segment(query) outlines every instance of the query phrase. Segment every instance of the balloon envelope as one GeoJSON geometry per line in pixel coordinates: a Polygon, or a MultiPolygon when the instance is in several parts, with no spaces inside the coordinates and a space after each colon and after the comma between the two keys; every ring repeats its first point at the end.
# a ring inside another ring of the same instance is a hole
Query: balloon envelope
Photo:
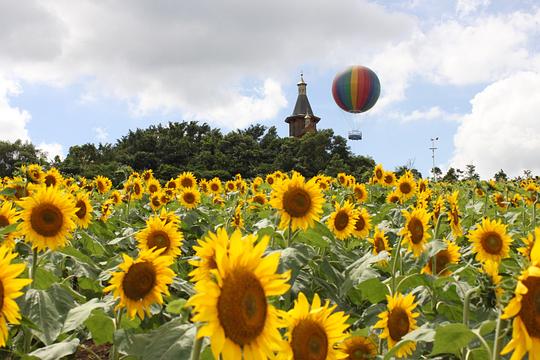
{"type": "Polygon", "coordinates": [[[332,89],[332,94],[337,105],[347,112],[356,113],[365,112],[374,106],[377,101],[380,94],[380,83],[376,74],[369,68],[362,66],[353,66],[338,75],[334,78],[332,89]]]}

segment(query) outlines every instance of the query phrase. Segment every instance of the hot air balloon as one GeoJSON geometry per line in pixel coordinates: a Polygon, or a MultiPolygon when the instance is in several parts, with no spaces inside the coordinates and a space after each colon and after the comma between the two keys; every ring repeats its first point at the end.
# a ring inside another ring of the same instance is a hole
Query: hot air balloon
{"type": "MultiPolygon", "coordinates": [[[[362,66],[352,66],[336,76],[333,81],[332,90],[333,97],[337,105],[344,110],[350,113],[362,113],[372,108],[377,101],[380,94],[380,83],[376,74],[369,68],[362,66]]],[[[354,140],[362,140],[362,133],[358,130],[349,131],[349,139],[354,140]]]]}

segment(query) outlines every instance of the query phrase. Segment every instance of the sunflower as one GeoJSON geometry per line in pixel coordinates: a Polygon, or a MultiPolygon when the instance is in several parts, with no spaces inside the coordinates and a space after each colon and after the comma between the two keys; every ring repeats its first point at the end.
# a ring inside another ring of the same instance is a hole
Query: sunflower
{"type": "MultiPolygon", "coordinates": [[[[379,315],[380,320],[374,326],[374,328],[380,328],[384,331],[380,334],[380,338],[388,340],[388,349],[390,349],[408,333],[417,328],[416,319],[420,314],[413,312],[417,305],[414,295],[410,294],[404,296],[400,293],[397,293],[393,296],[386,296],[388,302],[387,306],[387,310],[379,315]]],[[[400,347],[395,356],[399,358],[406,356],[410,356],[416,348],[416,342],[410,341],[400,347]]]]}
{"type": "Polygon", "coordinates": [[[27,178],[33,183],[37,184],[38,183],[42,183],[44,178],[44,173],[41,166],[37,164],[30,164],[26,169],[27,178]]]}
{"type": "Polygon", "coordinates": [[[493,195],[493,200],[501,210],[506,210],[507,206],[507,203],[502,193],[501,193],[498,192],[493,195]]]}
{"type": "Polygon", "coordinates": [[[280,274],[275,272],[279,264],[280,252],[275,252],[263,257],[268,244],[269,238],[265,236],[255,245],[256,235],[243,236],[237,230],[229,239],[224,231],[217,231],[222,243],[229,243],[229,250],[223,246],[216,246],[215,251],[215,269],[211,270],[213,277],[204,277],[195,284],[196,293],[186,303],[193,308],[193,321],[202,323],[197,334],[199,338],[206,336],[210,337],[211,349],[215,359],[232,360],[241,359],[243,354],[246,359],[273,357],[275,351],[279,350],[282,339],[278,329],[282,324],[278,317],[278,312],[268,300],[268,296],[278,296],[284,294],[290,287],[287,283],[290,277],[290,271],[280,274]]]}
{"type": "MultiPolygon", "coordinates": [[[[224,228],[219,228],[216,233],[210,232],[203,239],[199,239],[196,245],[192,246],[195,253],[194,258],[188,261],[189,264],[195,267],[195,269],[189,273],[192,282],[196,282],[205,279],[210,279],[211,271],[217,269],[216,256],[217,248],[222,247],[221,252],[228,254],[229,242],[229,236],[224,228]]],[[[241,232],[234,232],[230,237],[241,237],[241,232]]]]}
{"type": "Polygon", "coordinates": [[[477,196],[482,197],[485,195],[484,190],[479,186],[478,185],[475,189],[475,192],[477,196]]]}
{"type": "Polygon", "coordinates": [[[354,229],[355,224],[358,218],[358,214],[354,209],[352,204],[348,201],[345,201],[343,206],[336,202],[336,207],[334,212],[330,214],[327,223],[328,228],[332,231],[337,239],[343,240],[349,237],[352,233],[354,229]]]}
{"type": "Polygon", "coordinates": [[[243,229],[244,227],[244,221],[242,215],[240,206],[238,206],[235,210],[233,217],[232,215],[231,223],[234,229],[243,229]]]}
{"type": "Polygon", "coordinates": [[[231,192],[236,191],[236,183],[234,181],[230,180],[226,182],[225,185],[226,192],[231,192]]]}
{"type": "Polygon", "coordinates": [[[348,356],[343,359],[350,360],[365,360],[374,359],[378,353],[377,346],[375,342],[371,337],[359,336],[351,336],[344,341],[339,345],[339,349],[348,356]]]}
{"type": "Polygon", "coordinates": [[[179,199],[181,204],[188,209],[192,209],[196,207],[200,202],[200,200],[201,196],[199,191],[194,187],[190,188],[184,188],[182,189],[180,194],[179,195],[179,199]]]}
{"type": "Polygon", "coordinates": [[[337,179],[338,183],[343,186],[346,186],[347,184],[347,174],[343,172],[339,173],[338,172],[337,179]]]}
{"type": "Polygon", "coordinates": [[[432,219],[434,224],[436,224],[438,220],[440,215],[444,212],[444,200],[440,195],[435,202],[434,206],[433,204],[432,219]]]}
{"type": "Polygon", "coordinates": [[[206,194],[210,193],[209,192],[208,181],[205,179],[201,179],[198,184],[200,191],[206,194]]]}
{"type": "Polygon", "coordinates": [[[132,198],[135,199],[141,199],[144,193],[144,187],[142,181],[139,179],[135,179],[132,183],[132,198]]]}
{"type": "Polygon", "coordinates": [[[366,186],[363,184],[355,184],[353,187],[353,191],[355,198],[358,203],[362,203],[366,201],[368,196],[367,189],[366,191],[366,186]]]}
{"type": "Polygon", "coordinates": [[[197,185],[197,181],[193,173],[191,172],[184,172],[177,177],[177,181],[181,188],[195,188],[197,185]]]}
{"type": "Polygon", "coordinates": [[[163,204],[161,202],[161,198],[162,194],[161,190],[150,195],[149,204],[151,208],[154,212],[158,210],[163,204]]]}
{"type": "Polygon", "coordinates": [[[44,182],[46,186],[51,186],[55,187],[58,186],[63,183],[63,178],[59,171],[55,168],[51,168],[44,174],[43,181],[44,182]]]}
{"type": "Polygon", "coordinates": [[[451,229],[454,236],[456,238],[463,235],[463,232],[460,223],[460,217],[458,203],[458,199],[459,191],[454,191],[451,196],[450,194],[447,199],[449,203],[449,208],[447,213],[448,215],[451,229]]]}
{"type": "MultiPolygon", "coordinates": [[[[0,229],[9,225],[15,224],[19,219],[16,209],[13,207],[11,202],[7,201],[0,208],[0,229]]],[[[16,230],[7,234],[1,235],[0,237],[3,237],[2,246],[5,246],[11,249],[15,247],[15,238],[20,235],[16,230]]]]}
{"type": "Polygon", "coordinates": [[[148,183],[150,180],[154,179],[153,170],[151,169],[146,169],[148,170],[144,170],[141,176],[143,180],[144,181],[148,183]]]}
{"type": "Polygon", "coordinates": [[[162,250],[145,250],[140,253],[138,258],[134,259],[123,253],[123,263],[119,265],[120,272],[113,273],[108,286],[102,291],[107,292],[113,291],[113,296],[120,300],[115,310],[126,308],[128,316],[133,319],[137,315],[143,320],[146,313],[149,317],[151,305],[156,303],[161,305],[163,302],[163,295],[169,296],[168,285],[172,283],[175,273],[169,267],[173,262],[173,258],[169,256],[165,256],[161,255],[162,250]]]}
{"type": "Polygon", "coordinates": [[[26,240],[32,243],[32,247],[40,251],[48,248],[54,250],[60,247],[64,247],[72,232],[76,227],[74,220],[77,210],[73,201],[72,197],[57,189],[52,187],[38,189],[31,197],[24,198],[17,204],[23,209],[21,214],[22,222],[17,229],[24,235],[26,240]]]}
{"type": "Polygon", "coordinates": [[[504,258],[509,257],[511,238],[507,233],[507,225],[501,223],[500,220],[490,220],[484,217],[481,224],[476,229],[469,232],[468,239],[472,242],[473,252],[476,253],[476,259],[479,261],[484,262],[488,260],[496,262],[500,262],[504,258]]]}
{"type": "Polygon", "coordinates": [[[93,208],[90,202],[89,195],[85,192],[80,192],[76,194],[75,199],[76,201],[75,206],[77,209],[74,219],[76,224],[81,228],[86,229],[89,225],[91,223],[93,208]]]}
{"type": "Polygon", "coordinates": [[[176,190],[178,187],[177,180],[175,179],[171,179],[165,184],[165,188],[170,189],[176,190]]]}
{"type": "Polygon", "coordinates": [[[94,182],[96,186],[96,188],[100,194],[104,194],[106,193],[110,190],[112,186],[112,182],[109,178],[99,175],[94,179],[94,182]]]}
{"type": "Polygon", "coordinates": [[[120,191],[116,190],[114,190],[111,194],[109,198],[115,205],[122,203],[122,195],[120,191]]]}
{"type": "Polygon", "coordinates": [[[416,208],[410,212],[403,210],[403,214],[405,218],[406,222],[398,235],[403,235],[403,244],[408,243],[409,250],[412,251],[415,257],[420,256],[424,249],[425,242],[432,236],[428,233],[430,214],[423,208],[416,208]]]}
{"type": "Polygon", "coordinates": [[[266,183],[270,185],[271,186],[275,184],[276,180],[276,179],[275,175],[271,174],[268,174],[265,179],[266,183]]]}
{"type": "Polygon", "coordinates": [[[180,219],[178,215],[171,211],[170,212],[166,211],[163,207],[159,216],[160,220],[164,222],[165,224],[172,223],[176,226],[178,226],[180,222],[180,219]]]}
{"type": "Polygon", "coordinates": [[[385,171],[384,174],[382,181],[382,184],[386,186],[394,186],[396,183],[396,177],[394,173],[390,171],[385,171]]]}
{"type": "Polygon", "coordinates": [[[100,220],[104,222],[106,222],[112,214],[112,211],[114,207],[114,204],[112,200],[106,200],[101,206],[101,213],[100,220]]]}
{"type": "Polygon", "coordinates": [[[249,200],[250,202],[250,203],[254,204],[265,205],[267,201],[267,198],[265,194],[263,193],[254,193],[253,197],[249,200]]]}
{"type": "Polygon", "coordinates": [[[535,239],[540,239],[540,227],[536,227],[534,231],[534,235],[533,232],[529,233],[527,237],[521,239],[523,242],[525,246],[521,247],[517,249],[519,253],[521,253],[526,259],[530,260],[531,258],[531,252],[535,242],[535,239]]]}
{"type": "Polygon", "coordinates": [[[505,355],[513,350],[512,360],[517,360],[522,358],[528,353],[529,359],[534,360],[538,360],[540,353],[540,309],[538,305],[540,302],[540,248],[538,241],[532,251],[531,257],[532,263],[528,268],[523,270],[519,278],[515,291],[515,296],[507,305],[501,317],[503,319],[508,319],[513,318],[513,328],[512,339],[503,349],[500,354],[505,355]]]}
{"type": "Polygon", "coordinates": [[[405,201],[410,198],[415,194],[416,190],[416,184],[412,175],[410,171],[406,171],[399,179],[397,183],[396,191],[402,201],[405,201]]]}
{"type": "Polygon", "coordinates": [[[424,267],[421,272],[431,274],[442,276],[447,276],[451,274],[451,272],[447,267],[452,264],[458,264],[461,255],[459,254],[460,247],[453,242],[445,239],[446,249],[439,250],[436,255],[430,258],[427,263],[424,267]],[[433,271],[433,267],[435,264],[435,271],[433,271]]]}
{"type": "Polygon", "coordinates": [[[373,176],[372,180],[374,184],[382,184],[383,182],[384,174],[385,172],[383,168],[382,164],[377,164],[374,169],[373,172],[373,176]]]}
{"type": "Polygon", "coordinates": [[[371,218],[366,208],[361,208],[356,210],[357,217],[355,223],[354,222],[353,236],[362,239],[367,237],[371,228],[371,218]]]}
{"type": "Polygon", "coordinates": [[[208,184],[210,192],[216,195],[220,194],[222,191],[222,184],[220,179],[216,177],[211,180],[210,180],[208,184]]]}
{"type": "Polygon", "coordinates": [[[153,194],[160,191],[161,190],[161,186],[160,181],[154,178],[150,178],[147,182],[147,190],[149,194],[153,194]]]}
{"type": "Polygon", "coordinates": [[[314,179],[309,180],[306,184],[303,176],[294,174],[291,179],[286,179],[275,185],[270,204],[280,212],[281,218],[279,227],[283,229],[287,228],[290,224],[293,231],[298,228],[305,229],[314,226],[314,222],[319,220],[322,210],[324,199],[322,194],[314,179]]]}
{"type": "Polygon", "coordinates": [[[348,336],[345,332],[349,326],[346,322],[349,316],[344,314],[342,311],[334,312],[337,305],[330,306],[329,300],[322,306],[319,296],[315,293],[311,306],[304,294],[300,292],[292,310],[288,312],[286,318],[288,326],[285,336],[287,340],[277,358],[282,360],[305,359],[318,359],[333,360],[345,358],[345,354],[337,348],[337,344],[344,340],[348,336]]]}
{"type": "Polygon", "coordinates": [[[25,269],[25,265],[20,263],[11,265],[11,261],[15,259],[17,255],[5,246],[1,246],[0,249],[0,347],[6,346],[6,342],[8,335],[8,331],[7,324],[19,324],[21,317],[18,304],[14,300],[22,295],[21,288],[31,283],[31,279],[17,278],[25,269]]]}
{"type": "Polygon", "coordinates": [[[376,228],[374,233],[373,238],[367,240],[373,244],[373,254],[377,255],[378,254],[383,251],[388,251],[386,252],[390,253],[392,249],[389,244],[388,239],[388,238],[383,230],[379,228],[376,228]]]}
{"type": "Polygon", "coordinates": [[[399,195],[396,191],[389,192],[386,198],[386,202],[390,204],[391,203],[395,204],[400,203],[401,203],[401,199],[399,195]]]}
{"type": "Polygon", "coordinates": [[[169,256],[175,259],[181,252],[180,246],[182,245],[183,236],[181,232],[177,231],[177,225],[171,222],[167,223],[163,222],[158,216],[152,216],[146,223],[146,227],[136,234],[135,238],[137,239],[139,248],[143,251],[154,248],[159,250],[164,249],[161,255],[169,256]]]}

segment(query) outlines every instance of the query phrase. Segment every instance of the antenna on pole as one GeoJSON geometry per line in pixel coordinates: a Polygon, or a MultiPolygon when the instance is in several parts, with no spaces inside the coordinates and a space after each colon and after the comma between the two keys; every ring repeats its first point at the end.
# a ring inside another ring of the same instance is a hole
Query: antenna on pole
{"type": "Polygon", "coordinates": [[[437,137],[430,139],[432,143],[432,147],[428,148],[432,151],[432,174],[435,181],[437,181],[437,178],[435,172],[435,150],[439,149],[435,146],[435,141],[437,141],[440,139],[437,137]]]}

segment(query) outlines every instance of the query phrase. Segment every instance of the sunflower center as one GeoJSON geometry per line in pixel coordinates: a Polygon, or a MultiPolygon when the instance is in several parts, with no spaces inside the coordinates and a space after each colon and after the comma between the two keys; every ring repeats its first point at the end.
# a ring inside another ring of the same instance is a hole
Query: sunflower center
{"type": "Polygon", "coordinates": [[[494,232],[487,232],[483,237],[481,241],[482,245],[482,246],[487,253],[492,254],[500,254],[501,251],[503,246],[503,242],[500,235],[498,233],[494,232]]]}
{"type": "Polygon", "coordinates": [[[219,188],[218,185],[214,184],[211,185],[211,190],[215,192],[218,191],[219,188]]]}
{"type": "Polygon", "coordinates": [[[37,207],[33,210],[30,218],[30,222],[33,229],[36,232],[40,235],[47,237],[52,237],[58,234],[62,228],[64,221],[64,217],[60,209],[52,204],[42,204],[37,207]]]}
{"type": "Polygon", "coordinates": [[[155,184],[151,184],[148,189],[149,189],[149,192],[152,193],[156,192],[158,189],[158,188],[155,184]]]}
{"type": "Polygon", "coordinates": [[[161,203],[159,197],[155,196],[157,197],[152,197],[152,202],[153,206],[158,207],[162,204],[161,203]]]}
{"type": "Polygon", "coordinates": [[[448,251],[449,250],[440,250],[435,256],[435,260],[432,257],[429,262],[429,267],[432,273],[436,275],[442,273],[450,262],[450,255],[448,251]],[[435,267],[435,271],[433,271],[433,262],[434,261],[436,262],[435,267]]]}
{"type": "Polygon", "coordinates": [[[373,358],[376,353],[374,346],[367,343],[363,340],[356,340],[347,348],[346,353],[349,355],[347,359],[354,360],[365,360],[373,358]]]}
{"type": "Polygon", "coordinates": [[[4,227],[10,224],[9,221],[6,216],[2,215],[0,215],[0,227],[4,227]]]}
{"type": "Polygon", "coordinates": [[[126,296],[131,300],[138,301],[142,299],[152,291],[156,281],[156,274],[153,265],[149,262],[141,262],[132,265],[124,277],[122,283],[122,287],[126,296]]]}
{"type": "Polygon", "coordinates": [[[99,192],[101,193],[105,192],[105,185],[102,181],[98,181],[97,185],[98,189],[99,192]]]}
{"type": "Polygon", "coordinates": [[[188,188],[193,187],[193,180],[189,178],[183,178],[181,181],[181,186],[185,188],[188,188]]]}
{"type": "Polygon", "coordinates": [[[270,177],[270,178],[267,179],[267,183],[271,185],[274,183],[274,179],[270,177]]]}
{"type": "Polygon", "coordinates": [[[375,236],[374,243],[376,252],[379,253],[382,251],[386,250],[385,246],[384,241],[382,238],[377,236],[376,238],[375,236]]]}
{"type": "Polygon", "coordinates": [[[391,184],[393,179],[391,175],[386,175],[384,178],[385,183],[390,184],[391,184]]]}
{"type": "Polygon", "coordinates": [[[286,191],[283,197],[283,206],[286,212],[292,217],[302,217],[306,215],[309,211],[311,207],[311,199],[309,194],[305,190],[298,188],[294,188],[286,191]]]}
{"type": "Polygon", "coordinates": [[[529,277],[522,283],[527,287],[528,291],[523,297],[521,303],[521,309],[519,313],[520,318],[524,323],[530,337],[540,338],[540,277],[529,277]]]}
{"type": "Polygon", "coordinates": [[[383,177],[383,174],[381,170],[379,169],[377,169],[376,172],[376,176],[379,180],[380,179],[383,177]]]}
{"type": "Polygon", "coordinates": [[[250,271],[243,269],[236,269],[230,275],[223,279],[223,283],[220,296],[217,304],[218,318],[227,338],[231,339],[235,343],[241,346],[251,343],[254,340],[262,333],[266,322],[267,310],[267,302],[265,292],[258,278],[250,271]]]}
{"type": "Polygon", "coordinates": [[[195,201],[195,195],[193,193],[189,192],[188,192],[183,195],[183,197],[184,201],[188,204],[193,204],[195,201]]]}
{"type": "Polygon", "coordinates": [[[159,249],[163,248],[168,249],[170,245],[170,241],[169,237],[167,233],[162,231],[156,231],[151,234],[148,239],[147,244],[150,249],[154,247],[158,248],[159,249]]]}
{"type": "Polygon", "coordinates": [[[407,182],[402,182],[401,184],[400,182],[399,188],[401,192],[401,193],[405,194],[409,194],[410,193],[412,189],[411,185],[407,182]]]}
{"type": "Polygon", "coordinates": [[[137,195],[141,194],[142,190],[141,186],[137,183],[134,186],[134,193],[137,195]]]}
{"type": "Polygon", "coordinates": [[[362,231],[365,227],[366,223],[363,217],[364,216],[359,216],[355,223],[355,230],[358,231],[362,231]]]}
{"type": "Polygon", "coordinates": [[[261,196],[256,196],[253,198],[253,202],[258,203],[262,205],[264,205],[265,201],[265,199],[261,196]]]}
{"type": "Polygon", "coordinates": [[[356,189],[355,190],[355,194],[357,198],[363,198],[364,194],[363,190],[360,188],[356,189]]]}
{"type": "Polygon", "coordinates": [[[303,319],[295,326],[292,332],[291,345],[293,351],[294,359],[318,360],[322,360],[326,359],[328,348],[328,338],[326,333],[319,323],[310,319],[303,319]]]}
{"type": "Polygon", "coordinates": [[[411,239],[412,243],[417,244],[421,242],[423,238],[424,232],[424,227],[421,220],[417,218],[413,218],[409,221],[408,228],[408,229],[411,235],[411,239]]]}
{"type": "Polygon", "coordinates": [[[396,308],[390,312],[388,319],[388,325],[389,333],[392,339],[397,342],[397,341],[401,340],[402,337],[409,332],[409,318],[405,310],[400,308],[396,308]]]}
{"type": "Polygon", "coordinates": [[[338,212],[335,218],[334,223],[336,230],[340,231],[344,230],[347,226],[349,222],[349,218],[348,214],[344,211],[339,211],[341,212],[338,212]]]}
{"type": "Polygon", "coordinates": [[[48,186],[55,186],[57,182],[55,177],[52,175],[46,175],[44,180],[47,187],[48,186]]]}
{"type": "Polygon", "coordinates": [[[80,219],[83,219],[85,216],[87,212],[87,209],[86,204],[83,200],[79,200],[76,205],[76,206],[79,210],[76,212],[76,216],[80,219]]]}

